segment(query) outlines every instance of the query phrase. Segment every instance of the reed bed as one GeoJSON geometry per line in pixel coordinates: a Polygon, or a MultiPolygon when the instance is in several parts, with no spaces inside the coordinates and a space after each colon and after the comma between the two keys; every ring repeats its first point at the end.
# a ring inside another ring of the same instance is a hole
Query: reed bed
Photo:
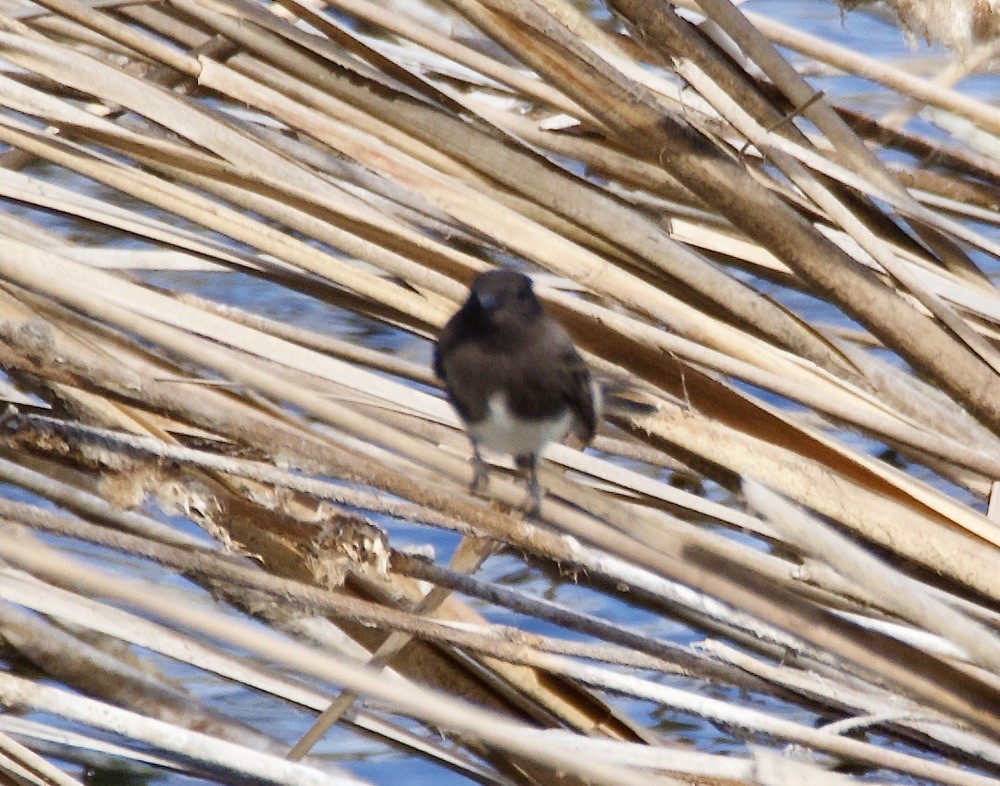
{"type": "Polygon", "coordinates": [[[587,10],[561,0],[454,0],[421,10],[354,0],[40,0],[6,5],[0,27],[0,365],[3,369],[0,470],[0,628],[8,667],[0,676],[0,781],[18,784],[79,784],[95,771],[170,782],[321,784],[408,783],[417,760],[444,781],[489,784],[1000,784],[1000,486],[1000,295],[992,282],[1000,260],[1000,109],[960,89],[962,77],[997,64],[996,40],[984,35],[932,79],[718,0],[618,0],[587,10]],[[608,421],[591,447],[553,445],[541,476],[547,495],[537,519],[519,514],[523,485],[499,460],[486,498],[471,496],[468,444],[427,365],[429,341],[463,299],[471,276],[494,265],[520,265],[599,371],[625,379],[655,412],[608,421]],[[880,117],[817,91],[799,74],[826,69],[859,76],[893,93],[896,108],[880,117]],[[369,780],[343,759],[351,747],[400,755],[369,780]],[[342,329],[348,320],[399,337],[402,355],[342,329]],[[311,319],[277,311],[274,303],[299,303],[311,319]]]}

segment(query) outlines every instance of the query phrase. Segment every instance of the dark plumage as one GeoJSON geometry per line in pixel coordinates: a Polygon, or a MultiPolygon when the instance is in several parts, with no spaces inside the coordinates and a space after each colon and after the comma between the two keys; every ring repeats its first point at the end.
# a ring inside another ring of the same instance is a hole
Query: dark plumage
{"type": "Polygon", "coordinates": [[[487,483],[487,469],[480,453],[480,446],[513,455],[519,466],[528,470],[529,484],[528,510],[536,513],[541,503],[541,491],[537,478],[537,458],[546,444],[563,439],[571,431],[586,442],[593,438],[600,418],[601,395],[584,361],[566,331],[544,311],[527,276],[509,270],[494,270],[476,276],[468,299],[443,328],[434,352],[434,373],[444,382],[449,398],[465,424],[474,452],[473,491],[481,491],[487,483]]]}

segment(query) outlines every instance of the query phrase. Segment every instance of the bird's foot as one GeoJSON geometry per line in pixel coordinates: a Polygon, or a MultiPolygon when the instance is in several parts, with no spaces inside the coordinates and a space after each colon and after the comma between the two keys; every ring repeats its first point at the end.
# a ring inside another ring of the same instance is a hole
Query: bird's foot
{"type": "Polygon", "coordinates": [[[473,479],[470,485],[470,492],[475,495],[482,495],[486,491],[489,482],[488,467],[485,461],[482,457],[477,447],[474,447],[474,451],[472,463],[473,467],[473,479]]]}
{"type": "Polygon", "coordinates": [[[542,491],[539,484],[535,483],[529,485],[526,497],[520,508],[526,517],[534,517],[539,515],[542,501],[542,491]]]}
{"type": "Polygon", "coordinates": [[[527,477],[527,494],[521,508],[526,516],[537,516],[540,511],[543,493],[537,474],[537,455],[522,457],[516,457],[516,463],[519,468],[526,471],[527,477]]]}

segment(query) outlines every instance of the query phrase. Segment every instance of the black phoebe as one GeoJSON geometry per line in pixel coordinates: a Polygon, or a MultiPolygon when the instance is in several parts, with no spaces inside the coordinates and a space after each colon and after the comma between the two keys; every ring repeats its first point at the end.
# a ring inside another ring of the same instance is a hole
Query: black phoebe
{"type": "Polygon", "coordinates": [[[564,327],[546,313],[533,291],[529,277],[510,270],[494,270],[477,275],[468,298],[443,328],[434,351],[434,372],[444,383],[449,399],[462,418],[474,451],[472,492],[483,491],[488,481],[487,466],[480,453],[480,445],[513,456],[519,468],[527,469],[529,482],[526,510],[531,514],[538,513],[542,494],[536,473],[539,453],[550,442],[561,440],[571,431],[587,443],[593,438],[601,415],[602,393],[564,327]]]}

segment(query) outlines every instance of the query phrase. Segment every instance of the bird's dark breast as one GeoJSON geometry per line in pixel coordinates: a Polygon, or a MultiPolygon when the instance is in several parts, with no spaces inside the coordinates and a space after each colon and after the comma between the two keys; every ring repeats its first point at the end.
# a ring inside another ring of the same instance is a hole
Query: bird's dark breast
{"type": "Polygon", "coordinates": [[[486,417],[490,398],[501,393],[511,414],[520,419],[543,419],[557,416],[566,410],[567,403],[552,368],[551,360],[535,363],[523,353],[503,353],[491,348],[487,350],[475,342],[467,342],[453,348],[443,359],[441,364],[444,379],[449,395],[463,419],[469,422],[478,422],[486,417]]]}

